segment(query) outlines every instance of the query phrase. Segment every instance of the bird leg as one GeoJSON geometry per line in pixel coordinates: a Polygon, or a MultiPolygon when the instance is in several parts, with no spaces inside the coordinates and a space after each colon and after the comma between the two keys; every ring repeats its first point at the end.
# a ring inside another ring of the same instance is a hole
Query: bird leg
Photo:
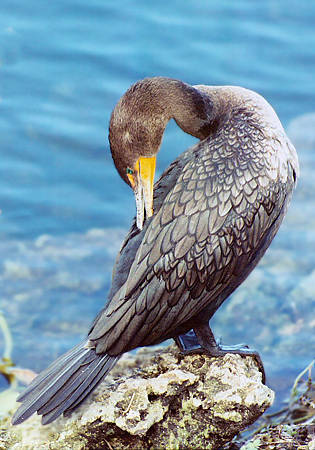
{"type": "Polygon", "coordinates": [[[194,330],[190,330],[185,334],[174,337],[174,340],[180,350],[182,354],[200,353],[204,352],[200,345],[194,330]]]}
{"type": "Polygon", "coordinates": [[[242,344],[230,346],[219,345],[216,341],[214,336],[208,324],[204,324],[194,328],[184,335],[180,335],[175,338],[174,339],[180,350],[184,355],[188,354],[205,353],[211,356],[216,357],[223,356],[229,353],[236,354],[243,356],[251,356],[255,359],[259,369],[262,374],[262,381],[265,385],[265,370],[262,361],[258,352],[250,348],[246,345],[242,344]]]}

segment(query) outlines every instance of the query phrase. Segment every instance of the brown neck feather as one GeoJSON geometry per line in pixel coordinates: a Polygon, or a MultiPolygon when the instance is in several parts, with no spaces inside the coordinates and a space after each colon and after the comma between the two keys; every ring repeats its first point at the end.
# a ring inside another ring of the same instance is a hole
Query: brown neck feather
{"type": "Polygon", "coordinates": [[[116,166],[121,176],[126,180],[126,167],[133,167],[133,163],[141,156],[151,156],[158,152],[165,128],[169,120],[173,118],[183,131],[200,139],[204,139],[210,134],[215,122],[213,115],[213,104],[210,96],[179,80],[161,77],[143,79],[131,86],[118,102],[111,116],[109,136],[112,154],[116,166]]]}

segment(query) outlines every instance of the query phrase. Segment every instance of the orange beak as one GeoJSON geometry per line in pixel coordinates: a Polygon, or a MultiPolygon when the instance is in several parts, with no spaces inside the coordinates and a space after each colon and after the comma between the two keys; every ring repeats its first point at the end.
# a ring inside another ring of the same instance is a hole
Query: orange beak
{"type": "Polygon", "coordinates": [[[146,214],[146,218],[152,217],[153,213],[153,191],[154,179],[156,164],[156,156],[150,157],[141,157],[138,159],[134,168],[134,173],[137,174],[137,181],[133,174],[127,174],[129,180],[132,187],[134,191],[136,200],[137,218],[137,226],[140,230],[143,228],[144,218],[144,210],[146,214]]]}

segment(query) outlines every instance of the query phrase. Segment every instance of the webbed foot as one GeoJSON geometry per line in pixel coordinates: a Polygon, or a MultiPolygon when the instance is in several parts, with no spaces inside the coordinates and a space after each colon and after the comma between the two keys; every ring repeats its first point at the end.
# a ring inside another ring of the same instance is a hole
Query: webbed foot
{"type": "Polygon", "coordinates": [[[223,356],[228,353],[237,354],[244,356],[253,356],[262,375],[262,381],[265,385],[266,376],[263,364],[259,354],[256,350],[250,349],[247,345],[243,344],[228,346],[222,345],[217,343],[211,330],[208,323],[197,328],[195,328],[184,335],[178,336],[174,339],[182,354],[186,355],[187,354],[206,353],[210,356],[216,357],[223,356]]]}
{"type": "Polygon", "coordinates": [[[198,350],[204,351],[203,350],[200,345],[194,330],[190,330],[189,332],[183,335],[180,335],[174,338],[174,339],[182,354],[201,353],[203,353],[198,350]]]}

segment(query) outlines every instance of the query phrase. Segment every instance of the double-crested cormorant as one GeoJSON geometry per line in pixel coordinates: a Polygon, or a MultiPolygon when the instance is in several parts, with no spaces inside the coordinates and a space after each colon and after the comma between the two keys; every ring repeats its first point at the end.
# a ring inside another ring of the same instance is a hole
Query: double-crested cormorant
{"type": "Polygon", "coordinates": [[[37,377],[17,400],[23,403],[14,416],[13,423],[21,423],[36,411],[41,415],[43,424],[51,422],[62,413],[67,413],[77,407],[108,373],[123,353],[135,348],[159,343],[172,337],[183,351],[194,349],[198,343],[202,350],[216,356],[229,352],[258,355],[247,348],[223,348],[217,344],[209,327],[209,320],[222,303],[242,282],[258,263],[274,237],[286,212],[298,174],[297,155],[272,107],[257,93],[239,87],[191,86],[175,79],[156,77],[142,80],[131,86],[119,101],[111,115],[109,137],[113,160],[120,175],[133,188],[136,198],[137,216],[119,252],[114,269],[111,289],[106,306],[96,317],[86,340],[58,359],[37,377]],[[166,170],[153,188],[155,161],[166,125],[171,118],[186,132],[200,139],[198,143],[181,154],[166,170]]]}

